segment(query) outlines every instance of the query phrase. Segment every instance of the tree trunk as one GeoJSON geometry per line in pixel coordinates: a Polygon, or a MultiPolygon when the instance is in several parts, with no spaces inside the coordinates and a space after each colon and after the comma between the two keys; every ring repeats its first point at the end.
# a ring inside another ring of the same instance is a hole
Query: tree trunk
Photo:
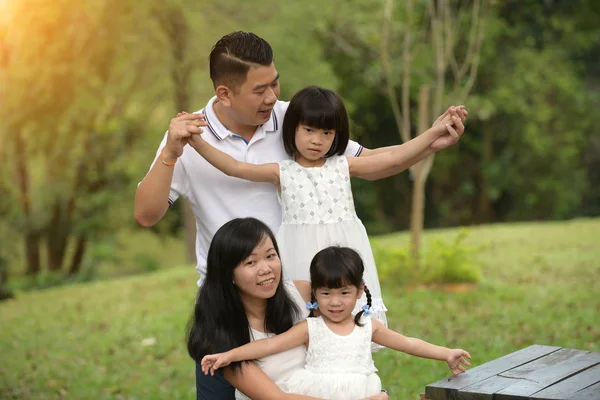
{"type": "MultiPolygon", "coordinates": [[[[173,62],[171,72],[174,88],[174,101],[176,112],[186,111],[190,112],[190,96],[189,85],[191,73],[191,65],[188,59],[189,43],[189,27],[183,14],[180,9],[173,9],[169,15],[165,26],[168,32],[172,46],[172,50],[173,62]]],[[[196,221],[192,210],[188,201],[184,200],[182,207],[184,223],[186,250],[186,257],[188,262],[195,263],[196,259],[195,245],[196,241],[196,221]]]]}
{"type": "MultiPolygon", "coordinates": [[[[417,164],[410,170],[413,175],[412,197],[410,227],[411,235],[411,255],[414,269],[420,269],[420,256],[421,238],[424,225],[425,193],[425,187],[433,162],[433,154],[428,157],[417,164]]],[[[422,85],[419,90],[418,117],[418,122],[417,126],[418,134],[425,132],[430,124],[429,112],[430,94],[430,87],[426,85],[422,85]]]]}
{"type": "Polygon", "coordinates": [[[417,171],[414,175],[414,181],[413,181],[410,225],[411,237],[411,253],[413,266],[416,270],[420,268],[420,253],[421,239],[424,223],[425,190],[426,177],[423,172],[422,167],[414,169],[417,171]]]}
{"type": "Polygon", "coordinates": [[[38,274],[41,270],[40,257],[40,243],[41,235],[36,231],[29,231],[24,234],[25,255],[27,262],[25,274],[29,276],[33,276],[38,274]]]}
{"type": "Polygon", "coordinates": [[[67,226],[68,222],[65,220],[63,211],[59,200],[57,200],[53,208],[52,218],[47,229],[46,237],[48,256],[48,269],[51,271],[58,271],[62,268],[67,247],[69,226],[67,226]]]}
{"type": "Polygon", "coordinates": [[[70,275],[76,275],[80,270],[82,262],[85,252],[87,248],[87,239],[84,235],[77,236],[76,242],[75,251],[72,258],[68,273],[70,275]]]}
{"type": "Polygon", "coordinates": [[[14,136],[17,180],[20,196],[19,195],[20,205],[26,222],[25,226],[24,237],[25,254],[27,262],[25,274],[31,276],[39,273],[41,269],[40,258],[40,232],[30,226],[31,215],[29,192],[29,173],[27,167],[25,142],[22,131],[17,131],[14,136]]]}

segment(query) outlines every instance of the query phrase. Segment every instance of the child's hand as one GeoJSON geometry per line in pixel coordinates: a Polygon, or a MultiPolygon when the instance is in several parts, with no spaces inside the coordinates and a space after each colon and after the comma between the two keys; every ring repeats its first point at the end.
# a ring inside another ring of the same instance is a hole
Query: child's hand
{"type": "MultiPolygon", "coordinates": [[[[195,148],[201,144],[203,140],[201,134],[192,133],[187,139],[187,143],[192,147],[195,148]]],[[[178,112],[177,117],[183,116],[189,114],[186,112],[178,112]]],[[[206,126],[207,124],[205,120],[203,120],[203,122],[202,126],[206,126]]]]}
{"type": "Polygon", "coordinates": [[[456,128],[461,120],[457,113],[449,109],[434,122],[431,129],[435,131],[438,137],[441,137],[445,135],[449,135],[456,140],[460,137],[455,128],[456,128]]]}
{"type": "Polygon", "coordinates": [[[223,353],[219,353],[211,355],[205,355],[201,361],[201,367],[204,374],[208,376],[209,370],[212,377],[214,375],[214,371],[221,367],[224,367],[228,365],[232,362],[230,352],[223,353]]]}
{"type": "Polygon", "coordinates": [[[454,376],[466,371],[464,366],[468,366],[472,365],[465,359],[465,357],[469,359],[471,358],[470,354],[466,351],[461,349],[450,349],[450,352],[446,361],[454,376]]]}
{"type": "Polygon", "coordinates": [[[463,122],[466,118],[468,114],[464,106],[451,106],[447,111],[437,118],[432,127],[440,136],[429,146],[435,152],[442,150],[456,143],[464,132],[464,127],[463,122]]]}

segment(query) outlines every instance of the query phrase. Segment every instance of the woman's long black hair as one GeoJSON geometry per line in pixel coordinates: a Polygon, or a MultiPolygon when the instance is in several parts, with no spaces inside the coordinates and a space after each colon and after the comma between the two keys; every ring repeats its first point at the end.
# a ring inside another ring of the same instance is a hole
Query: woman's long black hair
{"type": "MultiPolygon", "coordinates": [[[[199,363],[205,355],[223,352],[250,342],[250,327],[237,286],[233,284],[233,271],[243,261],[248,258],[254,249],[267,237],[271,239],[278,255],[279,250],[273,233],[264,223],[254,218],[238,218],[230,221],[222,226],[214,236],[208,252],[206,277],[199,290],[193,314],[188,324],[187,335],[188,354],[199,363]]],[[[274,296],[268,299],[265,320],[264,331],[277,334],[283,333],[292,327],[300,315],[300,311],[284,287],[282,275],[274,296]]],[[[231,363],[234,370],[240,367],[241,363],[231,363]]]]}

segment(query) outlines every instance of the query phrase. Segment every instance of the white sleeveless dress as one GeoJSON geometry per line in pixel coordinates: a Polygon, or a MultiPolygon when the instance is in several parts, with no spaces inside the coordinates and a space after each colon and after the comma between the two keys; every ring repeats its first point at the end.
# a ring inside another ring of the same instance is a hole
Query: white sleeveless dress
{"type": "MultiPolygon", "coordinates": [[[[387,326],[386,309],[383,301],[375,262],[365,227],[356,214],[352,193],[347,159],[344,155],[327,158],[323,167],[306,168],[291,160],[279,161],[281,190],[279,196],[283,214],[282,224],[277,235],[284,278],[292,280],[310,280],[309,266],[318,251],[333,245],[338,245],[353,248],[361,255],[365,266],[364,280],[372,295],[372,315],[387,326]]],[[[355,307],[355,314],[367,302],[364,294],[355,307]]]]}
{"type": "Polygon", "coordinates": [[[307,319],[309,336],[309,342],[305,368],[294,373],[280,386],[286,392],[311,396],[332,400],[356,400],[375,395],[381,393],[381,381],[376,372],[371,352],[372,326],[370,317],[362,317],[360,322],[365,325],[361,327],[356,325],[349,335],[341,336],[332,332],[321,317],[307,319]]]}
{"type": "MultiPolygon", "coordinates": [[[[257,365],[280,387],[283,381],[296,372],[303,369],[306,358],[306,348],[303,344],[302,346],[256,360],[257,365]]],[[[301,295],[292,281],[284,281],[284,286],[293,300],[300,309],[300,313],[301,317],[293,323],[297,323],[307,318],[309,312],[306,308],[306,305],[301,295]]],[[[274,334],[261,332],[251,328],[251,341],[255,340],[262,339],[274,336],[274,334]]],[[[240,391],[236,390],[235,395],[236,400],[251,400],[240,391]]]]}

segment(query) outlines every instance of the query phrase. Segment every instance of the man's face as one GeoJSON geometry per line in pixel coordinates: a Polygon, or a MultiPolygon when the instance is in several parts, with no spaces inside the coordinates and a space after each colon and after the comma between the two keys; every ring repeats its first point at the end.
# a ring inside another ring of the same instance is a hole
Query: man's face
{"type": "Polygon", "coordinates": [[[269,66],[251,67],[247,74],[246,80],[237,90],[230,99],[234,118],[241,124],[251,126],[258,126],[264,124],[270,119],[273,107],[280,94],[279,75],[273,63],[269,66]]]}

